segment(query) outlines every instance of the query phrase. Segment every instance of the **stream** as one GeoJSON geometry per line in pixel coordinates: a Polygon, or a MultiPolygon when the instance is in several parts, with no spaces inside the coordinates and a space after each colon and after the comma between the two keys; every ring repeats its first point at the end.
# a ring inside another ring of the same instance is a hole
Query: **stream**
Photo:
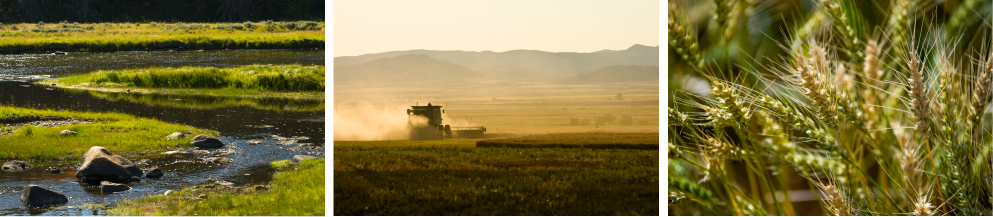
{"type": "Polygon", "coordinates": [[[309,154],[324,158],[325,128],[323,101],[275,99],[230,99],[221,97],[152,95],[131,94],[125,95],[53,88],[24,81],[44,75],[61,76],[85,73],[97,70],[174,66],[202,66],[231,67],[254,64],[287,64],[324,65],[324,50],[220,50],[212,51],[73,53],[63,56],[36,54],[0,55],[0,105],[43,109],[100,112],[116,112],[219,131],[220,139],[227,144],[223,149],[206,151],[176,149],[166,152],[126,157],[143,169],[158,165],[167,175],[157,179],[147,178],[131,184],[132,190],[118,193],[102,193],[99,188],[83,185],[74,177],[76,162],[54,163],[30,162],[36,167],[24,172],[0,172],[0,215],[105,215],[109,206],[121,200],[149,196],[206,182],[211,177],[233,182],[237,186],[251,186],[269,183],[274,170],[269,167],[269,162],[289,159],[298,154],[309,154]],[[35,184],[64,194],[70,198],[67,204],[50,208],[26,208],[20,200],[21,192],[27,184],[35,184]],[[211,163],[204,158],[222,156],[234,159],[229,163],[211,163]],[[49,168],[60,168],[62,173],[50,173],[49,168]],[[253,139],[261,140],[262,144],[248,144],[253,139]]]}

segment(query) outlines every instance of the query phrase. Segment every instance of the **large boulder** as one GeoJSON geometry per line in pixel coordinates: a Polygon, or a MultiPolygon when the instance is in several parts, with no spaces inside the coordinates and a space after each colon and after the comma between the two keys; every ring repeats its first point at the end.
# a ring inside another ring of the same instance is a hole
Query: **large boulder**
{"type": "Polygon", "coordinates": [[[127,191],[131,189],[129,186],[122,184],[105,181],[102,181],[100,187],[102,192],[116,192],[127,191]]]}
{"type": "Polygon", "coordinates": [[[199,148],[219,148],[224,146],[224,145],[220,140],[204,135],[198,135],[191,140],[191,144],[199,148]]]}
{"type": "Polygon", "coordinates": [[[292,160],[294,163],[298,163],[304,160],[310,160],[319,159],[318,157],[307,155],[294,155],[292,160]]]}
{"type": "Polygon", "coordinates": [[[19,172],[27,170],[33,168],[34,166],[26,162],[17,160],[13,160],[13,161],[6,162],[6,163],[2,165],[2,170],[6,171],[15,172],[19,172]]]}
{"type": "Polygon", "coordinates": [[[57,204],[64,204],[68,202],[68,198],[64,195],[60,193],[47,189],[41,187],[36,185],[28,185],[24,189],[20,198],[22,202],[26,205],[31,206],[37,206],[57,204]]]}
{"type": "Polygon", "coordinates": [[[130,161],[120,156],[114,154],[105,148],[98,146],[93,146],[83,156],[83,161],[76,174],[75,177],[81,179],[81,181],[89,183],[95,183],[101,181],[124,182],[129,181],[132,176],[142,176],[144,172],[130,161]]]}

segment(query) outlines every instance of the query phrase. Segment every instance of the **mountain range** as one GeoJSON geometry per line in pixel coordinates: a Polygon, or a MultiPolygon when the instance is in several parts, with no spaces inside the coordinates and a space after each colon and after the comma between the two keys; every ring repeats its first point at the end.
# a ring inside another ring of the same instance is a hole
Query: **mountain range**
{"type": "MultiPolygon", "coordinates": [[[[573,84],[596,82],[588,79],[609,77],[613,69],[626,74],[616,78],[641,79],[651,79],[652,76],[641,75],[653,68],[650,68],[620,65],[654,66],[654,80],[658,80],[659,46],[634,45],[625,50],[603,50],[590,53],[552,52],[529,50],[517,50],[502,52],[444,51],[422,50],[396,51],[355,56],[334,57],[334,80],[339,81],[439,80],[472,78],[483,78],[537,82],[573,84]],[[583,78],[568,79],[583,74],[583,78]]],[[[621,82],[625,79],[618,80],[612,77],[610,81],[621,82]]]]}

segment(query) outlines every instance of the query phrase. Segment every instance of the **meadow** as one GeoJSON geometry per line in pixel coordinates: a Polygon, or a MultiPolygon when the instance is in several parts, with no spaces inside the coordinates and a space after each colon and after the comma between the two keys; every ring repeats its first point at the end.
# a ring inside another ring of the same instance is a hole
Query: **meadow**
{"type": "Polygon", "coordinates": [[[653,150],[567,148],[493,148],[475,147],[476,140],[445,140],[437,141],[334,141],[335,215],[659,215],[659,151],[653,150]]]}
{"type": "Polygon", "coordinates": [[[325,216],[325,160],[321,159],[301,161],[298,165],[284,161],[272,162],[272,166],[279,170],[268,184],[269,190],[257,190],[251,187],[239,189],[227,189],[219,187],[203,187],[213,184],[204,184],[187,188],[165,195],[147,197],[134,200],[123,200],[107,212],[113,215],[140,216],[244,216],[248,215],[257,216],[325,216]],[[197,199],[199,195],[207,195],[206,199],[197,199]]]}
{"type": "Polygon", "coordinates": [[[43,80],[35,83],[47,84],[51,83],[60,88],[96,90],[110,92],[129,92],[163,94],[224,96],[257,97],[279,97],[290,98],[319,99],[323,98],[325,70],[323,66],[279,65],[251,65],[234,68],[196,67],[180,67],[150,68],[115,70],[101,70],[89,73],[43,80]]]}
{"type": "Polygon", "coordinates": [[[659,150],[659,133],[610,133],[598,132],[596,133],[561,133],[538,135],[532,135],[520,137],[491,139],[485,139],[477,142],[475,147],[499,147],[522,148],[594,148],[617,149],[638,149],[659,150]]]}
{"type": "Polygon", "coordinates": [[[283,22],[264,21],[266,22],[222,23],[160,23],[156,22],[142,23],[42,23],[0,24],[0,53],[37,53],[58,51],[75,52],[144,51],[149,50],[183,50],[250,49],[299,49],[324,48],[324,23],[311,21],[283,22]]]}
{"type": "Polygon", "coordinates": [[[191,132],[197,134],[202,134],[216,137],[217,133],[210,130],[181,125],[167,123],[149,118],[140,118],[129,115],[117,113],[102,113],[41,110],[0,106],[0,141],[0,159],[8,160],[15,159],[25,161],[80,161],[83,153],[93,146],[102,146],[119,155],[126,156],[142,153],[150,153],[192,147],[189,143],[192,137],[183,138],[175,140],[165,140],[166,135],[176,132],[191,132]],[[44,119],[63,119],[70,118],[92,122],[52,127],[42,127],[26,125],[12,126],[16,124],[44,119]],[[78,134],[67,136],[57,136],[63,130],[70,130],[78,134]]]}

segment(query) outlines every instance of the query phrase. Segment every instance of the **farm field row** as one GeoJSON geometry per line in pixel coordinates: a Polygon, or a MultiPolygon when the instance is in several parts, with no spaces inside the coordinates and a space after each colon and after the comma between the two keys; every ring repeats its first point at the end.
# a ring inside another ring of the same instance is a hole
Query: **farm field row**
{"type": "Polygon", "coordinates": [[[659,204],[659,151],[653,150],[563,148],[486,148],[472,147],[477,140],[448,140],[444,141],[383,141],[335,142],[334,159],[335,215],[658,215],[659,204]]]}

